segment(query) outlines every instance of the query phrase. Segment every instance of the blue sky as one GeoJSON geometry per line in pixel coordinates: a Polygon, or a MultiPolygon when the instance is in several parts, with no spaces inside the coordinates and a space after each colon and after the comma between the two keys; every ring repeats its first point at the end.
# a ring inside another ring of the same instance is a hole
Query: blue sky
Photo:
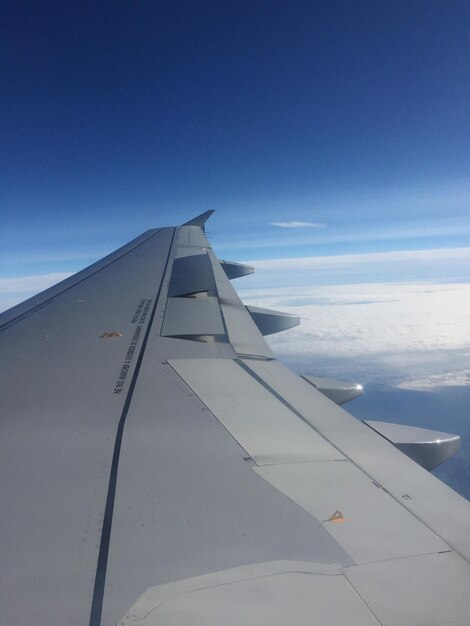
{"type": "Polygon", "coordinates": [[[212,207],[219,212],[208,227],[214,244],[223,256],[256,259],[469,246],[470,238],[470,77],[470,6],[463,2],[338,2],[216,1],[170,2],[3,2],[0,36],[3,54],[1,125],[1,276],[5,278],[79,269],[150,227],[178,223],[212,207]],[[271,223],[295,221],[325,225],[321,227],[282,228],[271,223]]]}

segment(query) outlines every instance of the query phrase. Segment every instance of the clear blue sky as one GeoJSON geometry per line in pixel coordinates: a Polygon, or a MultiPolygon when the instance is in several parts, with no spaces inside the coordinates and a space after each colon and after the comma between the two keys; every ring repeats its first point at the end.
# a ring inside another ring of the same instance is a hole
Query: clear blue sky
{"type": "Polygon", "coordinates": [[[236,259],[251,259],[470,246],[470,4],[463,1],[357,1],[351,2],[156,0],[97,2],[21,2],[5,0],[1,8],[0,44],[2,48],[0,182],[2,223],[0,245],[1,277],[77,270],[152,226],[180,223],[210,207],[219,211],[208,226],[217,250],[236,259]],[[321,227],[282,228],[270,222],[313,222],[321,227]]]}

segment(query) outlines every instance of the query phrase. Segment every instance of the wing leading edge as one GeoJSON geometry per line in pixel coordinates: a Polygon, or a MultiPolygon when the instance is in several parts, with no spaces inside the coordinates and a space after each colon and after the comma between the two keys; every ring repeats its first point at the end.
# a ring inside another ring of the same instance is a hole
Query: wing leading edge
{"type": "Polygon", "coordinates": [[[203,231],[210,211],[179,227],[152,230],[91,267],[0,316],[2,354],[9,365],[2,378],[2,445],[0,478],[5,501],[1,541],[5,564],[0,616],[3,624],[130,624],[150,626],[173,624],[285,624],[288,620],[297,624],[464,624],[470,617],[470,504],[427,472],[367,425],[353,418],[308,381],[279,364],[263,338],[263,329],[280,330],[296,323],[276,312],[254,309],[261,321],[241,303],[229,279],[249,273],[250,268],[217,259],[203,231]]]}

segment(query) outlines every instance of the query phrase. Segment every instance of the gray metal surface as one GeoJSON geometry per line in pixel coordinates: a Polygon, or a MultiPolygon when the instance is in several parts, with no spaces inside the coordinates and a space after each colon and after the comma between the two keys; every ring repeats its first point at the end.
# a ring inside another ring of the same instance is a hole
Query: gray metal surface
{"type": "Polygon", "coordinates": [[[344,404],[356,398],[363,393],[363,389],[362,385],[334,379],[318,377],[309,375],[302,375],[302,378],[311,384],[332,401],[339,405],[344,404]]]}
{"type": "Polygon", "coordinates": [[[162,328],[162,335],[167,336],[192,336],[217,335],[224,335],[224,327],[217,298],[209,297],[205,299],[191,298],[168,298],[166,307],[164,320],[162,328]]]}
{"type": "Polygon", "coordinates": [[[460,445],[460,436],[421,428],[398,424],[367,420],[363,420],[364,423],[380,434],[401,451],[426,469],[430,470],[436,467],[458,452],[460,445]]]}
{"type": "Polygon", "coordinates": [[[216,287],[211,264],[207,254],[196,254],[191,256],[184,256],[180,258],[175,258],[173,263],[168,292],[169,297],[186,295],[200,292],[215,291],[216,287]]]}
{"type": "Polygon", "coordinates": [[[262,335],[274,334],[294,327],[300,325],[300,318],[297,316],[269,309],[253,306],[247,306],[246,308],[262,335]]]}
{"type": "Polygon", "coordinates": [[[220,260],[220,264],[227,276],[230,280],[248,275],[254,273],[254,267],[247,265],[235,262],[224,260],[220,260]]]}
{"type": "MultiPolygon", "coordinates": [[[[10,365],[2,369],[0,461],[2,578],[1,582],[0,623],[6,626],[12,624],[85,624],[89,619],[116,432],[137,360],[136,352],[141,348],[165,267],[172,235],[171,229],[156,232],[136,249],[132,247],[124,256],[116,255],[110,264],[102,263],[82,273],[79,280],[72,279],[18,309],[23,314],[1,332],[1,352],[4,362],[10,365]],[[120,334],[112,337],[102,336],[107,332],[120,334]]],[[[7,312],[0,320],[11,320],[13,312],[7,312]]]]}
{"type": "Polygon", "coordinates": [[[242,624],[255,624],[259,626],[284,626],[292,622],[299,626],[325,626],[339,624],[351,626],[379,626],[379,622],[344,575],[338,566],[322,566],[301,562],[287,562],[279,561],[242,567],[182,581],[150,589],[145,593],[120,622],[118,626],[211,626],[238,626],[242,624]]]}
{"type": "Polygon", "coordinates": [[[470,503],[409,458],[363,423],[353,418],[345,411],[329,400],[300,377],[278,362],[268,361],[246,360],[247,365],[260,380],[282,398],[320,433],[382,488],[387,490],[392,496],[466,559],[470,559],[470,503]]]}
{"type": "Polygon", "coordinates": [[[131,624],[130,607],[167,597],[166,609],[152,608],[146,626],[165,624],[293,623],[348,624],[463,624],[468,613],[470,538],[470,505],[367,426],[343,411],[315,388],[276,361],[208,243],[203,228],[209,212],[182,227],[151,230],[98,263],[0,316],[0,342],[4,367],[0,384],[1,427],[0,456],[2,573],[0,607],[1,626],[112,625],[125,615],[124,623],[131,624]],[[182,271],[167,297],[175,258],[182,271]]]}
{"type": "Polygon", "coordinates": [[[336,460],[344,460],[344,456],[314,431],[276,398],[260,385],[241,367],[235,361],[226,359],[217,360],[185,359],[183,360],[171,360],[170,364],[187,384],[225,427],[251,458],[259,465],[268,465],[276,463],[298,463],[303,461],[336,460]]]}
{"type": "Polygon", "coordinates": [[[142,367],[127,422],[121,453],[102,624],[112,624],[121,618],[148,587],[250,563],[286,559],[352,564],[352,560],[319,523],[252,471],[252,462],[244,460],[247,454],[219,422],[194,396],[169,365],[155,365],[158,345],[152,341],[146,363],[142,367]]]}
{"type": "Polygon", "coordinates": [[[468,563],[455,554],[448,552],[440,554],[431,554],[370,564],[346,569],[345,574],[352,585],[365,601],[381,623],[390,626],[418,625],[433,626],[466,626],[470,621],[470,600],[468,574],[468,563]]]}
{"type": "Polygon", "coordinates": [[[256,472],[323,523],[325,528],[351,556],[357,564],[387,560],[408,556],[448,550],[449,546],[417,519],[398,502],[377,485],[351,462],[330,462],[304,463],[255,468],[256,472]]]}
{"type": "Polygon", "coordinates": [[[229,340],[235,352],[239,355],[245,355],[269,358],[273,358],[273,354],[260,333],[256,325],[247,312],[245,306],[241,301],[230,282],[213,251],[209,248],[208,252],[213,266],[214,275],[216,280],[219,300],[221,310],[225,323],[229,340]]]}

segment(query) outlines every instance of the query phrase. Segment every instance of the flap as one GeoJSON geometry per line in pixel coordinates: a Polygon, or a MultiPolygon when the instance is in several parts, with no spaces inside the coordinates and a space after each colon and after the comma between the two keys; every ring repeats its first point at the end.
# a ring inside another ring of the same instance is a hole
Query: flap
{"type": "Polygon", "coordinates": [[[176,258],[173,264],[168,294],[169,297],[190,295],[196,293],[208,291],[214,292],[216,288],[212,267],[210,260],[207,254],[196,254],[198,255],[185,256],[180,258],[176,258]]]}
{"type": "Polygon", "coordinates": [[[193,298],[168,298],[161,335],[164,336],[193,336],[224,335],[224,327],[217,298],[207,298],[203,299],[193,298]]]}

